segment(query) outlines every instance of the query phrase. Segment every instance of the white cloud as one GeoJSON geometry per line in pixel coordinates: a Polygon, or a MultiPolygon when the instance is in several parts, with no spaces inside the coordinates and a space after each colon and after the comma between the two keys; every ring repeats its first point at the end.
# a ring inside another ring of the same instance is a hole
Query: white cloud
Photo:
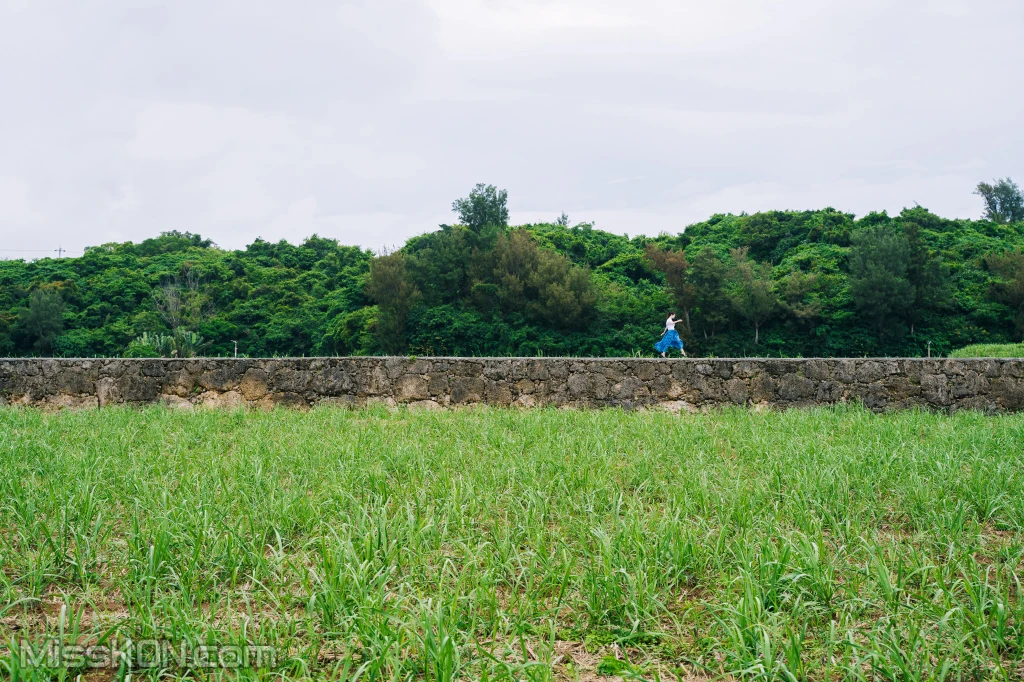
{"type": "Polygon", "coordinates": [[[168,228],[199,232],[228,247],[241,247],[256,238],[300,240],[314,232],[370,247],[393,245],[451,219],[450,202],[481,180],[509,189],[513,220],[553,219],[562,211],[615,232],[671,232],[714,213],[831,206],[858,214],[920,203],[944,215],[968,217],[981,211],[970,190],[979,179],[1022,174],[1024,96],[1016,86],[1023,57],[1024,6],[1014,0],[861,0],[766,2],[755,0],[315,0],[291,4],[271,0],[31,2],[9,0],[0,6],[0,86],[5,96],[0,129],[0,249],[66,247],[148,237],[168,228]]]}

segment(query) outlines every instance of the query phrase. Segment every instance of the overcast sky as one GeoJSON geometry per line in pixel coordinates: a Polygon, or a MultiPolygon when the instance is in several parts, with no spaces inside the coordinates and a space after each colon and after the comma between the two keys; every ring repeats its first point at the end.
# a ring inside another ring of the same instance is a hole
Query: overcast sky
{"type": "Polygon", "coordinates": [[[560,212],[618,234],[674,233],[717,212],[833,207],[861,215],[871,210],[897,211],[916,202],[948,217],[978,217],[982,206],[971,190],[979,180],[1024,174],[1024,1],[1014,0],[292,0],[0,0],[0,257],[41,256],[60,245],[77,255],[85,245],[143,239],[170,229],[197,232],[233,249],[259,238],[299,242],[314,233],[370,248],[397,244],[453,219],[450,204],[480,181],[508,189],[512,223],[554,219],[560,212]]]}

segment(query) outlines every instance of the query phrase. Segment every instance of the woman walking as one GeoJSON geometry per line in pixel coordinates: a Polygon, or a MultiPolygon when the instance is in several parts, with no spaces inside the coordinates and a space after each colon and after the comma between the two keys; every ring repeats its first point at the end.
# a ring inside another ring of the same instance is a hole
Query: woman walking
{"type": "Polygon", "coordinates": [[[659,352],[663,358],[667,357],[666,352],[671,348],[678,348],[684,357],[686,356],[684,345],[675,328],[677,321],[675,317],[675,313],[670,313],[665,323],[665,329],[662,337],[660,341],[654,345],[655,350],[659,352]]]}

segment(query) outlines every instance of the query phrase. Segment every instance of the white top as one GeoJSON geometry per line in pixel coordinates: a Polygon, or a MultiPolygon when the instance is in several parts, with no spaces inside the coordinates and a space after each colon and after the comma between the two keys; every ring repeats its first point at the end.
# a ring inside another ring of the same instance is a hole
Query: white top
{"type": "Polygon", "coordinates": [[[678,321],[677,319],[668,318],[665,323],[666,331],[670,330],[674,330],[675,326],[678,321]]]}

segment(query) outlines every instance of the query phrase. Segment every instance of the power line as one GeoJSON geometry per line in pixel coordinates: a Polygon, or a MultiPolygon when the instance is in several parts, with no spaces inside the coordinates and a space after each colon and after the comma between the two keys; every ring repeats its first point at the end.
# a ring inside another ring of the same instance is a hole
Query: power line
{"type": "Polygon", "coordinates": [[[40,253],[46,253],[57,252],[59,258],[61,253],[70,252],[73,250],[63,249],[62,247],[58,247],[58,249],[12,249],[0,248],[0,252],[20,252],[27,253],[31,252],[40,253]]]}
{"type": "MultiPolygon", "coordinates": [[[[73,249],[75,250],[64,249],[62,244],[59,244],[57,249],[22,249],[0,248],[0,254],[7,253],[31,254],[32,253],[38,254],[51,253],[56,253],[56,259],[63,259],[65,253],[77,253],[85,250],[73,249]]],[[[0,260],[8,261],[12,257],[0,256],[0,260]]],[[[14,259],[18,259],[16,256],[14,259]]],[[[32,260],[37,260],[33,258],[32,260]]]]}

